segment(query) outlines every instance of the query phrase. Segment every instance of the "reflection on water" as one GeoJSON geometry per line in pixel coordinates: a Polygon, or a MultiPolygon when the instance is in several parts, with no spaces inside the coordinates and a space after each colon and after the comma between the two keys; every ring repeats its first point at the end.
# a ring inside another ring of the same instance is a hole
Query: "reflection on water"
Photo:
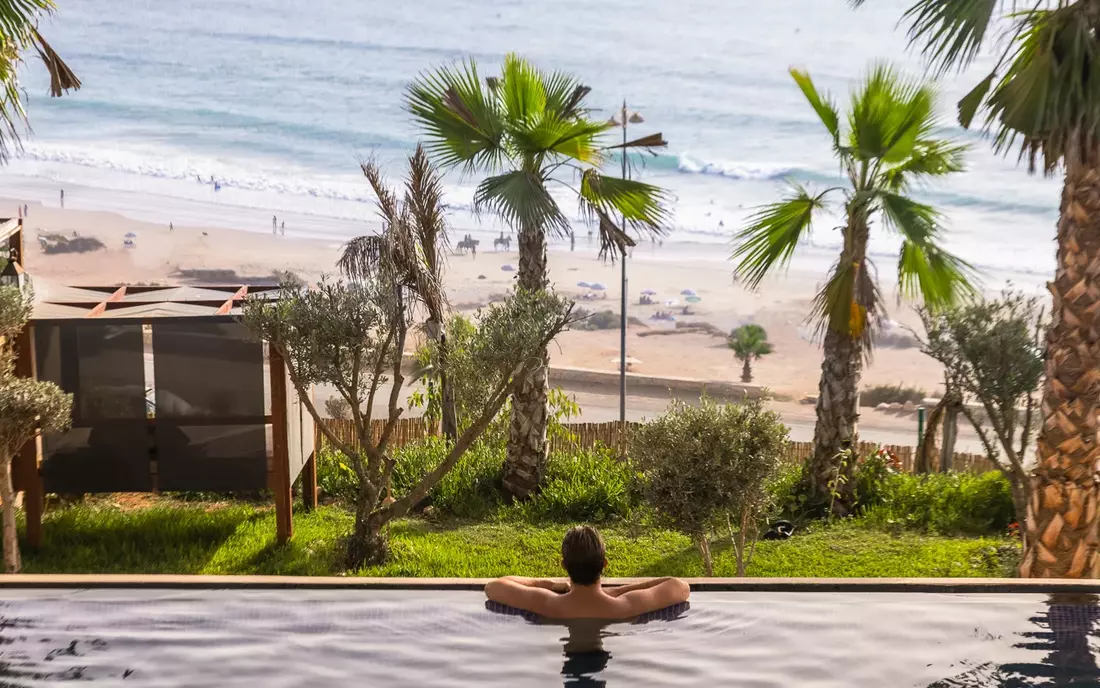
{"type": "MultiPolygon", "coordinates": [[[[34,619],[9,615],[12,605],[8,603],[0,603],[0,688],[30,688],[33,684],[43,682],[52,683],[72,681],[86,681],[111,677],[113,675],[90,671],[87,665],[79,660],[92,654],[106,652],[110,647],[105,640],[97,637],[57,640],[47,636],[38,636],[38,627],[34,619]],[[59,658],[65,661],[54,664],[59,658]]],[[[114,678],[128,678],[133,671],[125,670],[120,674],[114,674],[114,678]]]]}
{"type": "Polygon", "coordinates": [[[616,622],[587,619],[562,621],[543,619],[532,613],[505,606],[492,601],[485,601],[486,609],[497,614],[520,616],[533,623],[544,625],[561,625],[568,633],[561,638],[564,659],[561,674],[564,686],[568,688],[605,688],[608,682],[599,677],[607,668],[612,656],[604,647],[604,639],[621,635],[611,629],[625,628],[627,624],[636,626],[654,622],[671,621],[681,618],[690,608],[690,604],[686,602],[640,616],[633,620],[616,622]]]}
{"type": "Polygon", "coordinates": [[[1100,686],[1100,602],[1093,596],[812,593],[699,593],[687,604],[628,622],[551,622],[489,604],[476,592],[328,590],[324,591],[0,590],[0,688],[36,688],[82,681],[121,687],[316,688],[360,686],[427,688],[562,688],[749,685],[764,688],[1011,688],[1100,686]]]}
{"type": "Polygon", "coordinates": [[[1016,636],[1023,639],[1014,643],[1012,647],[1042,653],[1043,657],[1027,662],[984,663],[960,675],[931,684],[930,688],[979,688],[1041,686],[1071,687],[1100,686],[1100,667],[1097,662],[1097,654],[1090,643],[1090,638],[1100,637],[1096,623],[1100,618],[1100,598],[1090,594],[1055,594],[1050,596],[1043,611],[1028,620],[1040,630],[1022,631],[1016,636]]]}

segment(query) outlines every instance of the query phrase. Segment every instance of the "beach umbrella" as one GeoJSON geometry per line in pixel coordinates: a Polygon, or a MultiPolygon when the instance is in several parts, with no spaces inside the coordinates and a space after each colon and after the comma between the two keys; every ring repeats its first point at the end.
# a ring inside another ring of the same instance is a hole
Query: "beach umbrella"
{"type": "Polygon", "coordinates": [[[514,271],[514,267],[510,264],[506,264],[501,267],[501,271],[508,272],[512,272],[514,271]]]}
{"type": "Polygon", "coordinates": [[[592,289],[598,291],[602,291],[607,289],[606,285],[599,283],[593,283],[588,286],[592,289]]]}
{"type": "Polygon", "coordinates": [[[654,290],[650,289],[646,289],[641,292],[644,295],[650,295],[648,296],[656,295],[658,292],[654,290]]]}
{"type": "Polygon", "coordinates": [[[580,281],[582,282],[578,282],[576,286],[584,288],[589,288],[591,287],[590,283],[589,283],[585,281],[580,281]]]}
{"type": "Polygon", "coordinates": [[[686,302],[691,303],[697,303],[701,302],[701,298],[697,296],[690,296],[685,299],[686,302]]]}
{"type": "Polygon", "coordinates": [[[683,289],[680,293],[681,295],[686,296],[695,296],[696,294],[695,290],[689,289],[683,289]]]}
{"type": "Polygon", "coordinates": [[[136,238],[137,234],[133,232],[127,232],[129,233],[125,234],[125,238],[130,239],[136,238]]]}

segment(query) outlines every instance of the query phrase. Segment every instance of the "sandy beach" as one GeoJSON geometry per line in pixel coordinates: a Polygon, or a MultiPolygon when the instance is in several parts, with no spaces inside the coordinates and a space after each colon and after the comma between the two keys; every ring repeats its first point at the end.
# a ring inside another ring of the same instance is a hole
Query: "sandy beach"
{"type": "MultiPolygon", "coordinates": [[[[764,325],[777,351],[756,363],[756,381],[779,395],[796,399],[816,391],[821,355],[804,320],[820,275],[794,271],[772,279],[753,293],[733,283],[731,263],[723,260],[694,260],[682,253],[647,244],[638,246],[628,264],[629,315],[635,319],[628,331],[628,354],[637,360],[631,371],[651,375],[727,380],[739,378],[740,369],[721,337],[703,332],[667,333],[672,324],[651,319],[659,311],[674,313],[678,324],[708,324],[721,333],[747,321],[764,325]],[[639,305],[642,290],[654,290],[656,305],[639,305]],[[701,301],[688,305],[680,292],[693,289],[701,301]]],[[[103,211],[67,210],[30,203],[26,226],[28,272],[48,282],[80,286],[128,284],[220,284],[270,281],[279,271],[290,271],[309,281],[333,273],[341,243],[331,240],[296,238],[226,228],[154,224],[103,211]],[[99,239],[106,247],[85,253],[56,254],[45,251],[36,237],[50,233],[74,236],[99,239]],[[137,234],[133,247],[123,246],[127,233],[137,234]]],[[[516,249],[495,251],[483,241],[476,255],[451,255],[445,277],[451,304],[458,311],[471,312],[508,291],[516,274],[506,269],[517,264],[516,249]]],[[[562,248],[550,252],[550,271],[557,288],[590,311],[619,310],[620,266],[598,261],[582,237],[575,253],[562,248]],[[599,282],[607,288],[596,292],[575,285],[581,282],[599,282]]],[[[864,385],[900,382],[919,385],[934,394],[940,377],[938,365],[914,348],[880,348],[865,371],[864,385]]],[[[572,331],[562,335],[550,351],[554,364],[604,370],[617,370],[618,330],[572,331]]],[[[891,318],[910,326],[918,323],[914,311],[904,307],[892,311],[891,318]]],[[[0,200],[0,207],[15,208],[16,201],[0,200]]]]}

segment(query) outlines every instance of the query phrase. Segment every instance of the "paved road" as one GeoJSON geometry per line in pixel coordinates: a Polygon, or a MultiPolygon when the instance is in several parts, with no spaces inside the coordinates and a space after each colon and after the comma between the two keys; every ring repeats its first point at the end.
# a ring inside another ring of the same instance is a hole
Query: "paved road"
{"type": "MultiPolygon", "coordinates": [[[[915,446],[917,435],[916,416],[899,417],[865,409],[860,424],[860,436],[863,441],[878,443],[915,446]]],[[[576,422],[607,422],[619,419],[619,397],[616,389],[609,394],[604,386],[577,385],[564,388],[573,395],[582,411],[576,422]]],[[[781,416],[790,429],[791,441],[812,442],[815,419],[813,406],[779,401],[769,403],[781,416]]],[[[641,421],[659,416],[665,411],[674,395],[647,394],[627,396],[627,420],[641,421]]],[[[968,425],[961,423],[956,451],[980,453],[982,449],[977,436],[968,425]]],[[[388,388],[378,393],[373,414],[375,418],[385,417],[388,388]]],[[[324,400],[331,394],[319,389],[316,397],[321,410],[324,400]]],[[[689,403],[697,403],[699,398],[680,394],[678,398],[689,403]]],[[[422,388],[418,385],[407,385],[403,397],[407,398],[411,391],[422,388]]],[[[418,416],[420,411],[405,409],[405,417],[418,416]]]]}

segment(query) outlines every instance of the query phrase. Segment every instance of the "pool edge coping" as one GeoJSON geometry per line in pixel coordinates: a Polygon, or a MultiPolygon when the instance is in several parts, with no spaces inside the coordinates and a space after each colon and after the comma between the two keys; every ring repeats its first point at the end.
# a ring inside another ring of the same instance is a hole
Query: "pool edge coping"
{"type": "MultiPolygon", "coordinates": [[[[315,590],[481,590],[489,578],[404,578],[184,575],[102,575],[68,574],[51,575],[13,574],[0,576],[0,589],[87,589],[91,588],[176,589],[209,590],[213,589],[256,590],[304,589],[315,590]]],[[[967,579],[931,578],[893,579],[855,578],[685,578],[695,592],[725,591],[758,592],[879,592],[890,593],[913,592],[949,593],[1100,593],[1100,580],[971,578],[967,579]]],[[[635,578],[605,579],[610,585],[640,580],[635,578]]]]}

